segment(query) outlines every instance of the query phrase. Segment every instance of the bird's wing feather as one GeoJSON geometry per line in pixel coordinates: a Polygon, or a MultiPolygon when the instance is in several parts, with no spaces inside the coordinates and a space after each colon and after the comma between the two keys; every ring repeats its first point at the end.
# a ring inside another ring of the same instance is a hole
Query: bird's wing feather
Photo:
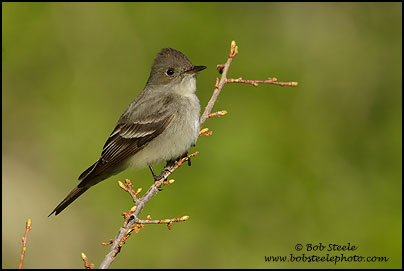
{"type": "Polygon", "coordinates": [[[79,180],[85,179],[79,184],[83,186],[87,185],[85,180],[89,180],[99,175],[108,169],[135,154],[144,147],[152,140],[163,132],[174,116],[175,111],[172,107],[166,106],[169,102],[165,101],[160,108],[152,110],[152,113],[141,117],[134,118],[131,116],[119,120],[115,128],[106,142],[103,148],[101,156],[99,160],[80,175],[79,180]]]}

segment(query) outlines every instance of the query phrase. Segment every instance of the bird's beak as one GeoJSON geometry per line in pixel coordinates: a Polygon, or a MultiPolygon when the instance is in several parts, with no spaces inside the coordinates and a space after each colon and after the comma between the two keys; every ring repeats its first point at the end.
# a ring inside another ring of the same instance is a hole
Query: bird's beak
{"type": "Polygon", "coordinates": [[[186,71],[185,72],[185,73],[192,74],[196,73],[203,70],[207,68],[206,66],[193,66],[192,68],[186,71]]]}

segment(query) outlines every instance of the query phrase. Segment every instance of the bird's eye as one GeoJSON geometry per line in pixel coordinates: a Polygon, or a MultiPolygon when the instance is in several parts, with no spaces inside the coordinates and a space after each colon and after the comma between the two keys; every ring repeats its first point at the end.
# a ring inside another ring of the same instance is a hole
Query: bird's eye
{"type": "Polygon", "coordinates": [[[168,69],[166,72],[166,74],[170,76],[174,74],[174,70],[172,69],[168,69]]]}

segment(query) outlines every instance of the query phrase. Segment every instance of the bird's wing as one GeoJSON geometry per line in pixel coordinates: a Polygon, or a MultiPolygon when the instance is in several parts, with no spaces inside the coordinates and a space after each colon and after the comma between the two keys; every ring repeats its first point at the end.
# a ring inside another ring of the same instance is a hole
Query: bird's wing
{"type": "Polygon", "coordinates": [[[173,118],[175,112],[173,108],[169,106],[163,106],[169,104],[166,100],[161,107],[157,106],[153,109],[149,108],[152,113],[138,118],[128,117],[123,120],[119,120],[115,128],[106,142],[103,148],[101,156],[99,160],[80,175],[79,180],[86,179],[79,184],[85,187],[87,178],[90,182],[90,180],[104,172],[106,170],[135,154],[149,143],[149,142],[162,133],[173,118]]]}

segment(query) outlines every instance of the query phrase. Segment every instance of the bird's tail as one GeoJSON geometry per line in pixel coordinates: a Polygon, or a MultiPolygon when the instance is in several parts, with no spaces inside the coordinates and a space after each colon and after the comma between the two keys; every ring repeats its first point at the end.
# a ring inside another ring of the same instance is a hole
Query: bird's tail
{"type": "Polygon", "coordinates": [[[77,186],[79,187],[74,188],[65,198],[52,212],[48,217],[52,215],[54,212],[56,216],[57,215],[61,212],[69,205],[81,195],[90,188],[88,187],[81,187],[77,186]]]}

